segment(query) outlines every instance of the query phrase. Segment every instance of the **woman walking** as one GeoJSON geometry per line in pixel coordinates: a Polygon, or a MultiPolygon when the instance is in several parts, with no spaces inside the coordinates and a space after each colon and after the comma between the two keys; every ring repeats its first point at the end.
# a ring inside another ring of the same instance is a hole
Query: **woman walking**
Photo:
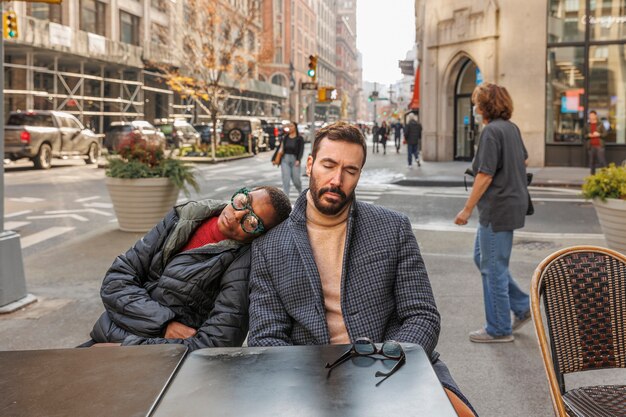
{"type": "Polygon", "coordinates": [[[281,171],[283,186],[283,190],[286,195],[289,195],[290,183],[292,181],[298,192],[300,194],[302,190],[301,179],[301,160],[304,150],[304,140],[299,134],[297,124],[292,121],[284,127],[285,134],[283,136],[281,145],[284,153],[281,162],[281,171]]]}
{"type": "Polygon", "coordinates": [[[382,143],[383,150],[383,154],[386,154],[386,144],[389,136],[390,130],[389,126],[387,125],[386,121],[383,121],[379,130],[380,140],[381,145],[382,143]]]}
{"type": "Polygon", "coordinates": [[[473,188],[464,208],[457,215],[454,222],[458,225],[466,225],[475,206],[478,206],[479,221],[474,250],[474,260],[482,276],[486,326],[469,334],[470,341],[478,343],[510,342],[514,340],[513,332],[530,320],[529,296],[519,286],[510,274],[509,265],[513,240],[513,230],[523,228],[529,200],[527,187],[526,166],[527,153],[518,127],[510,121],[513,109],[513,102],[506,89],[495,84],[485,83],[476,87],[472,95],[477,122],[485,125],[481,134],[479,145],[472,167],[475,177],[473,188]],[[513,312],[513,323],[510,319],[513,312]]]}

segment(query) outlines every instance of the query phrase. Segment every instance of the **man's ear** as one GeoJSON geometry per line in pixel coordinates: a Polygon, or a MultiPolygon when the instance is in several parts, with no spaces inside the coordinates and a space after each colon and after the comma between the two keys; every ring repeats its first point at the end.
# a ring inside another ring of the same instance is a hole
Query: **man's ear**
{"type": "Polygon", "coordinates": [[[313,159],[312,155],[309,155],[307,159],[306,168],[306,172],[307,176],[311,177],[311,172],[313,163],[313,159]]]}

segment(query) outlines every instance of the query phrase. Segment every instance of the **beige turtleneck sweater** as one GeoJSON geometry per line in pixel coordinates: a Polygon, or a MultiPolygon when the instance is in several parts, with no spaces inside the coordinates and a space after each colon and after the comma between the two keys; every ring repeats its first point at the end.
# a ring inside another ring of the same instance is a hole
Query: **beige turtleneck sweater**
{"type": "Polygon", "coordinates": [[[350,339],[343,318],[341,307],[341,284],[343,265],[343,259],[348,218],[350,205],[346,206],[338,215],[332,216],[325,215],[316,209],[309,190],[307,194],[306,222],[309,239],[321,281],[325,305],[325,314],[330,336],[330,344],[350,344],[350,339]]]}

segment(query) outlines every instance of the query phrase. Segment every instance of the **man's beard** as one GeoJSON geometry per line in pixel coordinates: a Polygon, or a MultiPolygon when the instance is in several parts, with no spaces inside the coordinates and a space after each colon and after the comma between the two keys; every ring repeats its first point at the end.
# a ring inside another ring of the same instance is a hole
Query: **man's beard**
{"type": "Polygon", "coordinates": [[[347,204],[349,204],[354,198],[354,191],[348,197],[339,187],[327,187],[318,189],[315,177],[312,172],[311,174],[309,187],[313,201],[317,210],[326,215],[335,215],[341,212],[347,204]],[[322,195],[328,192],[336,193],[340,198],[338,202],[334,203],[330,203],[327,201],[322,201],[322,195]]]}

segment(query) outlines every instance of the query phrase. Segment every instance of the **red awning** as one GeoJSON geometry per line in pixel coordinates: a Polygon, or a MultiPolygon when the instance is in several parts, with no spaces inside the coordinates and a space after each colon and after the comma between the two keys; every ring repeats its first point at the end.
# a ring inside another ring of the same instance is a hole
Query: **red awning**
{"type": "Polygon", "coordinates": [[[420,70],[419,65],[416,71],[414,83],[413,94],[411,101],[408,107],[411,110],[416,110],[420,108],[420,70]]]}

